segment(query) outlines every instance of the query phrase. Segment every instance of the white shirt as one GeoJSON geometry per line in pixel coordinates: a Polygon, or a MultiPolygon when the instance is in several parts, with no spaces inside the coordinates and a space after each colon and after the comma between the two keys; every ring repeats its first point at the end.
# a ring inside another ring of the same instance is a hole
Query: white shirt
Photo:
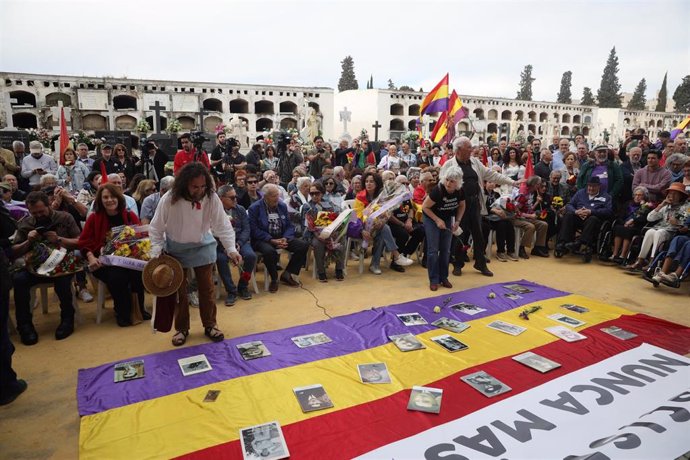
{"type": "Polygon", "coordinates": [[[164,249],[167,238],[179,243],[201,243],[209,231],[215,238],[219,239],[228,252],[236,253],[235,242],[235,232],[218,196],[214,193],[209,197],[204,197],[200,204],[201,209],[197,209],[196,205],[189,201],[181,199],[172,204],[172,193],[166,193],[160,200],[153,219],[149,225],[149,235],[151,242],[151,258],[158,257],[164,249]]]}

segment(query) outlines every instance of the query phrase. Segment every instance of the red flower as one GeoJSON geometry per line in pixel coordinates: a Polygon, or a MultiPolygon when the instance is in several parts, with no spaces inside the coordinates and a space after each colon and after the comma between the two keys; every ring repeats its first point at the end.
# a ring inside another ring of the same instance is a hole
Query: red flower
{"type": "Polygon", "coordinates": [[[251,280],[251,276],[252,276],[251,272],[245,271],[243,271],[240,276],[242,281],[248,282],[251,280]]]}
{"type": "Polygon", "coordinates": [[[334,221],[337,219],[338,215],[338,214],[334,212],[330,212],[328,216],[329,220],[334,221]]]}

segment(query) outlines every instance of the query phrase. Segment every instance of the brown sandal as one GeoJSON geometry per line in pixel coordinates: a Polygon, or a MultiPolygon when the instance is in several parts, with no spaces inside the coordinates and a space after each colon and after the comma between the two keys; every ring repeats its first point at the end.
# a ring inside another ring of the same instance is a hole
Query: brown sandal
{"type": "Polygon", "coordinates": [[[183,345],[186,341],[188,334],[189,336],[189,331],[176,331],[172,338],[172,345],[177,347],[183,345]]]}
{"type": "Polygon", "coordinates": [[[216,327],[218,326],[213,326],[209,327],[205,327],[205,335],[210,338],[213,342],[219,342],[223,340],[224,340],[224,334],[216,327]]]}

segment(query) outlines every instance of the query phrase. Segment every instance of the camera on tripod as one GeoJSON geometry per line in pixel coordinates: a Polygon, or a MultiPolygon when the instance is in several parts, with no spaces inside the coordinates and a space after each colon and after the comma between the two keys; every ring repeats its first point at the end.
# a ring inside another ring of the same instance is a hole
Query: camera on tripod
{"type": "Polygon", "coordinates": [[[201,151],[203,146],[204,142],[208,141],[209,139],[203,131],[190,131],[190,139],[194,147],[199,151],[201,151]]]}

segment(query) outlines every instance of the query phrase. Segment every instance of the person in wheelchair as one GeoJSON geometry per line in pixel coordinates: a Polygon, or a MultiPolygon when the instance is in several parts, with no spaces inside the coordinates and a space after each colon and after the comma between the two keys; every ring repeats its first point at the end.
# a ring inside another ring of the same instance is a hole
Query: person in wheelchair
{"type": "MultiPolygon", "coordinates": [[[[687,276],[687,272],[690,268],[690,237],[687,233],[675,236],[671,242],[668,250],[661,266],[656,268],[652,277],[650,272],[645,272],[643,276],[645,280],[650,281],[656,288],[661,283],[674,288],[679,288],[684,272],[687,276]]],[[[685,223],[686,229],[690,224],[690,216],[685,223]]]]}
{"type": "Polygon", "coordinates": [[[617,220],[613,228],[613,250],[611,255],[608,260],[613,263],[620,264],[624,262],[629,250],[632,239],[640,234],[647,221],[647,215],[656,206],[648,201],[649,194],[646,188],[642,186],[639,186],[634,189],[632,198],[628,203],[626,207],[625,216],[622,220],[617,220]]]}
{"type": "Polygon", "coordinates": [[[586,188],[578,190],[566,207],[566,212],[563,218],[562,223],[554,253],[557,258],[563,257],[568,251],[583,255],[585,262],[591,261],[593,250],[599,230],[603,222],[611,218],[613,214],[611,195],[601,191],[601,184],[599,176],[592,175],[588,178],[586,188]],[[580,236],[575,240],[575,233],[577,229],[581,229],[580,236]]]}
{"type": "Polygon", "coordinates": [[[643,270],[645,265],[647,256],[654,257],[657,251],[663,243],[669,240],[678,232],[684,229],[687,231],[687,227],[683,226],[690,210],[689,204],[686,203],[688,194],[682,184],[678,183],[672,183],[670,187],[665,190],[666,197],[657,207],[648,214],[647,221],[655,224],[645,232],[638,258],[635,262],[624,267],[628,272],[639,272],[643,270]]]}

